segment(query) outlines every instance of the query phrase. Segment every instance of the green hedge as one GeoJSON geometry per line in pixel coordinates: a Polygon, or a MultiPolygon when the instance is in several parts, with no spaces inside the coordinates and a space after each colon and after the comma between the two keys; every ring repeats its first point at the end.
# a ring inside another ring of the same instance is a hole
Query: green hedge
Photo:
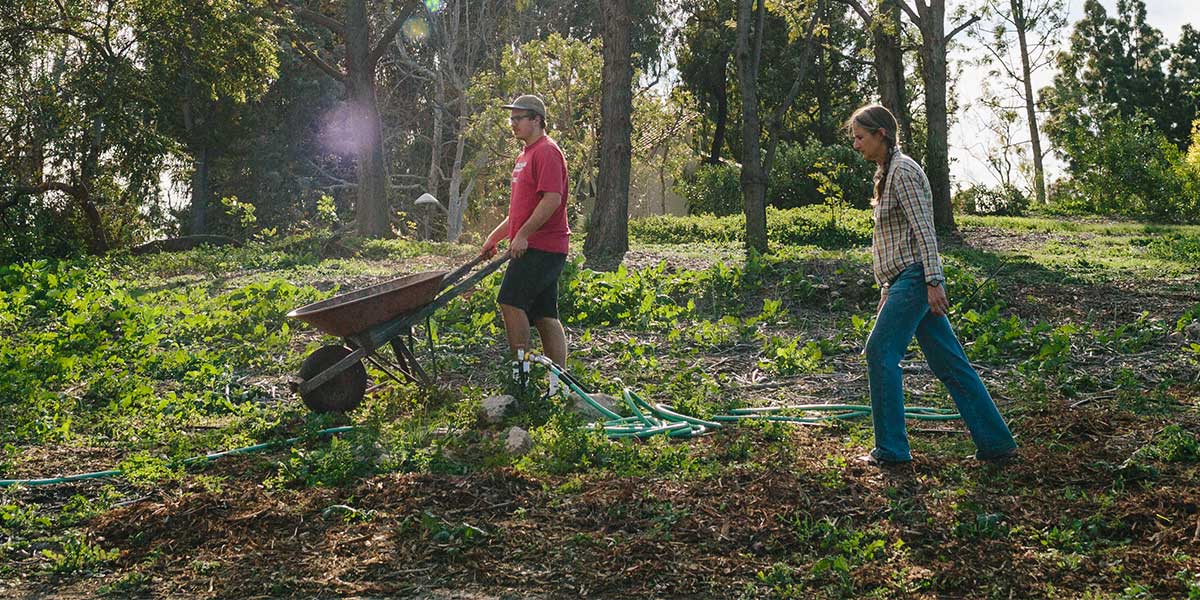
{"type": "MultiPolygon", "coordinates": [[[[869,210],[831,208],[827,206],[807,206],[783,210],[767,207],[768,238],[773,244],[790,245],[814,245],[825,248],[843,248],[870,245],[872,224],[869,210]]],[[[710,215],[693,215],[688,217],[658,216],[630,221],[630,236],[636,242],[658,244],[682,244],[699,242],[725,244],[741,243],[744,239],[745,223],[744,214],[719,217],[710,215]]]]}

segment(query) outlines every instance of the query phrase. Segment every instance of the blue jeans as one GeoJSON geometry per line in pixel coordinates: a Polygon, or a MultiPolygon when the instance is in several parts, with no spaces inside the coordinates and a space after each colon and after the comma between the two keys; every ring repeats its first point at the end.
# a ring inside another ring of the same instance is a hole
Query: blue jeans
{"type": "Polygon", "coordinates": [[[934,374],[946,385],[977,447],[977,457],[985,458],[1001,455],[1016,447],[1013,437],[980,378],[969,362],[946,317],[933,315],[930,311],[922,264],[918,263],[907,268],[890,284],[886,300],[866,344],[865,352],[867,360],[876,451],[880,458],[889,461],[909,461],[911,454],[905,428],[904,401],[900,363],[914,334],[934,374]]]}

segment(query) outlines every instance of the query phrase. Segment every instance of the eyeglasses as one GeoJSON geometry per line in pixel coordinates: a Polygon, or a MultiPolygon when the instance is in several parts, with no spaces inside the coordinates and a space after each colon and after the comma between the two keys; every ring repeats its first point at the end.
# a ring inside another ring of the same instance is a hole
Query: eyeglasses
{"type": "Polygon", "coordinates": [[[520,115],[516,116],[509,116],[509,123],[515,124],[519,122],[524,119],[532,119],[536,117],[536,115],[520,115]]]}

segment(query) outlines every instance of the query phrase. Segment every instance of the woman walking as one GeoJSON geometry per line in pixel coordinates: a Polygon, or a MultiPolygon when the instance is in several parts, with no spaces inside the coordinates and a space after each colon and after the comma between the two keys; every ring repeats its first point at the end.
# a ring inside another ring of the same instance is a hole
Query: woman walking
{"type": "Polygon", "coordinates": [[[904,401],[900,363],[914,334],[933,372],[948,388],[976,446],[978,460],[1001,460],[1015,457],[1017,444],[974,368],[970,364],[946,317],[949,308],[934,227],[931,189],[926,175],[918,164],[899,150],[896,118],[883,106],[869,105],[858,109],[847,123],[855,150],[877,165],[872,203],[874,224],[872,250],[874,277],[882,289],[877,318],[865,348],[867,362],[876,448],[860,460],[875,464],[896,464],[912,461],[905,426],[904,401]]]}

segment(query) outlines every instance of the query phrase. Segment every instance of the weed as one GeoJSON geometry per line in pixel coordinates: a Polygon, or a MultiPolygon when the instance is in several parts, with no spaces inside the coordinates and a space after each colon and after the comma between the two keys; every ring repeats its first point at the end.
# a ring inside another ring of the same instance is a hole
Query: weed
{"type": "Polygon", "coordinates": [[[1134,453],[1134,457],[1142,459],[1157,460],[1168,462],[1195,462],[1200,459],[1200,445],[1195,434],[1182,428],[1178,425],[1173,424],[1167,426],[1155,435],[1151,442],[1134,453]]]}
{"type": "Polygon", "coordinates": [[[82,537],[77,535],[68,537],[63,543],[60,552],[48,549],[42,551],[43,556],[50,560],[49,571],[60,575],[92,572],[98,567],[117,558],[120,552],[116,549],[106,550],[97,544],[92,544],[82,537]]]}
{"type": "Polygon", "coordinates": [[[151,577],[147,574],[141,571],[131,571],[112,582],[101,586],[97,589],[97,593],[102,596],[128,597],[133,596],[143,596],[148,592],[151,582],[151,577]]]}

